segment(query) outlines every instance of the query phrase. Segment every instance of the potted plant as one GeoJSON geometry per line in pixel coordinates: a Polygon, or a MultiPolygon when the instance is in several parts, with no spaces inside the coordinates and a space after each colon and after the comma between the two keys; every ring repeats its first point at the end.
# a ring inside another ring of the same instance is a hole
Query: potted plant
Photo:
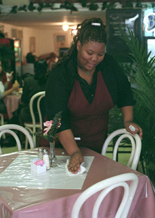
{"type": "MultiPolygon", "coordinates": [[[[148,55],[145,47],[134,37],[133,32],[128,29],[128,35],[121,29],[122,37],[128,46],[130,51],[129,54],[133,62],[127,64],[121,63],[121,67],[123,67],[125,73],[129,76],[131,81],[134,85],[133,89],[134,97],[135,101],[136,99],[136,104],[134,108],[134,122],[138,123],[142,127],[143,131],[142,149],[141,156],[141,160],[143,164],[144,170],[143,172],[148,175],[153,184],[155,184],[155,57],[150,58],[150,52],[148,55]]],[[[122,128],[122,119],[120,115],[116,114],[116,108],[111,112],[112,116],[112,121],[117,120],[113,123],[117,124],[117,128],[122,128]]],[[[109,125],[112,132],[112,125],[109,125]]],[[[116,127],[114,124],[114,128],[116,127]]]]}

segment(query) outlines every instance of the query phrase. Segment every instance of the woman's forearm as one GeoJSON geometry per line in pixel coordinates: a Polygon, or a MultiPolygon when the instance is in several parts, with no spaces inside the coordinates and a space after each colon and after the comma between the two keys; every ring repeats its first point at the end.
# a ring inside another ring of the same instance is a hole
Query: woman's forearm
{"type": "Polygon", "coordinates": [[[57,134],[58,137],[61,143],[68,154],[68,155],[72,156],[74,153],[79,152],[80,152],[80,150],[75,140],[72,132],[71,129],[66,129],[68,130],[65,130],[57,134]]]}
{"type": "Polygon", "coordinates": [[[9,89],[4,92],[4,96],[6,96],[13,92],[14,90],[14,88],[11,88],[9,89]]]}
{"type": "Polygon", "coordinates": [[[68,170],[73,173],[75,174],[79,171],[81,163],[84,161],[83,157],[78,146],[77,145],[75,140],[71,129],[67,129],[69,130],[65,130],[57,134],[60,141],[66,151],[67,152],[70,157],[71,155],[70,161],[68,166],[68,170]]]}
{"type": "Polygon", "coordinates": [[[5,89],[9,88],[8,87],[9,83],[7,80],[4,85],[5,85],[5,89]]]}
{"type": "Polygon", "coordinates": [[[133,106],[125,106],[127,107],[122,107],[121,110],[123,115],[124,123],[125,124],[127,122],[133,122],[133,106]]]}
{"type": "Polygon", "coordinates": [[[10,89],[6,90],[4,93],[5,96],[9,95],[11,93],[15,90],[19,88],[20,84],[19,85],[18,81],[15,81],[15,82],[10,89]]]}

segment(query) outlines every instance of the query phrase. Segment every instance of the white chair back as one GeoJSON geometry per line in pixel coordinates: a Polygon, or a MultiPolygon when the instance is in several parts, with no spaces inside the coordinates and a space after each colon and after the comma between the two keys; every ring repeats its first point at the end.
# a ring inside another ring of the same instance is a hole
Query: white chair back
{"type": "Polygon", "coordinates": [[[131,139],[130,140],[132,148],[129,160],[127,164],[127,166],[135,170],[136,170],[139,160],[141,152],[142,143],[140,138],[138,134],[133,135],[124,129],[119,129],[115,131],[108,136],[103,145],[101,153],[102,155],[106,155],[106,152],[109,144],[114,137],[120,135],[116,142],[114,146],[113,156],[113,160],[117,161],[116,160],[117,152],[118,152],[118,148],[120,144],[121,141],[125,138],[131,139]]]}
{"type": "MultiPolygon", "coordinates": [[[[96,193],[100,191],[101,191],[96,200],[94,205],[92,214],[92,218],[97,218],[99,209],[102,202],[105,197],[109,192],[118,187],[123,187],[124,189],[124,194],[121,202],[118,208],[116,213],[115,218],[126,218],[127,216],[132,202],[138,185],[138,177],[136,174],[132,173],[126,173],[120,175],[109,178],[99,182],[93,185],[84,191],[77,199],[74,204],[71,215],[71,218],[78,218],[79,216],[80,210],[85,201],[90,197],[96,193]],[[130,185],[125,181],[131,181],[130,185]]],[[[111,202],[112,204],[112,200],[111,198],[111,202]]]]}
{"type": "MultiPolygon", "coordinates": [[[[41,101],[45,95],[45,91],[40,91],[42,92],[39,92],[33,95],[30,100],[29,107],[32,120],[32,122],[25,122],[24,125],[26,129],[30,132],[33,138],[34,144],[36,148],[36,137],[37,129],[42,130],[43,121],[42,119],[41,106],[40,108],[41,104],[41,101]],[[33,109],[34,100],[36,100],[34,99],[38,98],[37,101],[37,109],[39,117],[39,122],[36,122],[35,115],[33,109]]],[[[27,149],[27,142],[26,140],[25,149],[27,149]]]]}
{"type": "Polygon", "coordinates": [[[42,123],[43,125],[42,118],[42,117],[40,105],[42,98],[45,97],[45,91],[40,91],[42,92],[39,92],[33,95],[30,101],[29,107],[32,119],[33,126],[37,125],[36,124],[36,121],[33,109],[33,104],[35,99],[38,98],[37,103],[37,109],[39,117],[39,125],[41,129],[42,127],[42,123]]]}
{"type": "MultiPolygon", "coordinates": [[[[0,126],[0,138],[1,138],[3,134],[8,133],[10,134],[15,138],[17,146],[19,151],[21,150],[21,143],[19,138],[16,132],[11,130],[17,130],[23,133],[27,139],[30,145],[30,148],[34,148],[34,145],[33,140],[29,132],[23,127],[19,125],[13,124],[5,124],[7,125],[0,126]]],[[[2,151],[0,146],[0,154],[2,154],[2,151]]]]}
{"type": "MultiPolygon", "coordinates": [[[[5,124],[4,121],[4,116],[1,112],[0,115],[0,126],[3,126],[5,124]]],[[[3,135],[3,139],[5,139],[6,138],[4,133],[3,135]]]]}

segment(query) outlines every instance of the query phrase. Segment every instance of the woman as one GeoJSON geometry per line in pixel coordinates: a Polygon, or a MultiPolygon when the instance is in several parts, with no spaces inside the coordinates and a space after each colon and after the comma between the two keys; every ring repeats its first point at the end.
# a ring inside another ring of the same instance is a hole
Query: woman
{"type": "MultiPolygon", "coordinates": [[[[20,111],[19,120],[20,125],[24,126],[24,122],[30,122],[32,121],[30,112],[29,107],[29,103],[32,96],[38,92],[43,91],[45,91],[46,79],[47,70],[48,66],[45,60],[41,59],[41,60],[36,61],[34,65],[35,73],[34,77],[32,76],[26,77],[24,81],[23,93],[21,97],[21,100],[22,104],[20,109],[18,110],[20,111]]],[[[36,119],[38,119],[37,109],[37,105],[35,103],[34,112],[36,116],[36,119]]]]}
{"type": "Polygon", "coordinates": [[[12,84],[13,75],[12,77],[13,71],[9,74],[8,72],[7,74],[3,72],[2,63],[0,60],[0,113],[7,113],[5,103],[4,105],[3,98],[6,96],[10,94],[14,91],[18,89],[20,85],[19,84],[16,80],[12,86],[11,82],[12,84]]]}
{"type": "Polygon", "coordinates": [[[70,162],[68,167],[71,172],[76,173],[79,169],[80,165],[83,160],[79,147],[84,146],[96,151],[100,153],[106,136],[108,125],[108,118],[109,110],[116,105],[121,108],[124,120],[124,125],[127,131],[134,133],[132,134],[138,133],[142,138],[142,130],[137,124],[133,123],[133,108],[134,102],[130,85],[127,78],[123,73],[119,66],[112,57],[105,52],[106,48],[106,29],[101,19],[97,18],[93,18],[84,21],[79,25],[77,27],[77,34],[74,38],[73,44],[64,57],[58,61],[56,66],[51,73],[47,84],[46,93],[46,111],[48,120],[52,120],[55,114],[60,111],[63,111],[62,115],[61,126],[57,135],[61,143],[67,152],[71,157],[70,162]],[[135,127],[135,131],[131,131],[128,127],[131,125],[135,127]],[[77,143],[73,137],[80,137],[80,139],[77,143]]]}

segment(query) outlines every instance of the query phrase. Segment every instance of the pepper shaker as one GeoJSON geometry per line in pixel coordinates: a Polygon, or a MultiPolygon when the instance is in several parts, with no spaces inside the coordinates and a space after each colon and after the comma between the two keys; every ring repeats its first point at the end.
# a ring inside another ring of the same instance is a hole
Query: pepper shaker
{"type": "Polygon", "coordinates": [[[43,161],[43,150],[44,149],[40,148],[38,150],[38,158],[42,159],[43,161]]]}

